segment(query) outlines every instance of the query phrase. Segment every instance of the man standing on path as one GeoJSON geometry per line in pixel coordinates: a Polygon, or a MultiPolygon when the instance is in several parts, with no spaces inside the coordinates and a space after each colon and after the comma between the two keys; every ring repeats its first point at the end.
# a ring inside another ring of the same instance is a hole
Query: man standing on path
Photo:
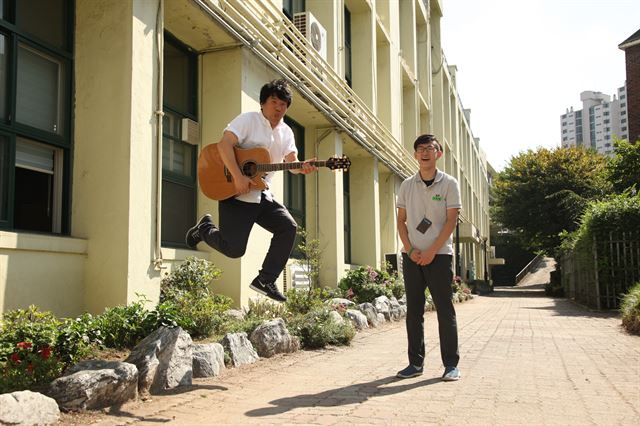
{"type": "MultiPolygon", "coordinates": [[[[273,234],[270,246],[258,275],[250,285],[252,289],[276,301],[283,302],[287,299],[278,289],[275,282],[285,266],[293,247],[297,228],[297,224],[285,206],[275,200],[268,187],[274,172],[266,174],[264,178],[268,189],[262,190],[256,189],[250,178],[242,174],[235,157],[234,147],[251,148],[262,147],[268,150],[273,162],[298,162],[293,130],[282,120],[292,101],[292,92],[285,80],[274,80],[264,85],[260,92],[261,112],[247,112],[239,115],[227,126],[219,143],[220,157],[231,175],[238,195],[219,202],[219,228],[214,225],[211,215],[206,213],[186,234],[186,245],[194,249],[201,240],[228,257],[237,258],[244,255],[251,229],[256,223],[273,234]]],[[[289,172],[307,174],[316,170],[311,160],[304,162],[301,169],[293,169],[289,172]]]]}
{"type": "Polygon", "coordinates": [[[406,329],[407,327],[409,365],[397,373],[398,378],[409,378],[423,374],[425,352],[424,321],[425,289],[429,287],[437,312],[442,362],[445,368],[442,379],[446,381],[455,381],[461,377],[457,367],[459,359],[456,315],[452,300],[452,262],[453,254],[452,233],[456,226],[461,200],[457,180],[436,168],[436,162],[442,155],[442,148],[434,135],[421,135],[414,141],[414,155],[419,164],[419,172],[402,182],[398,195],[397,205],[398,209],[397,222],[398,232],[404,247],[403,258],[403,271],[407,302],[406,329]]]}

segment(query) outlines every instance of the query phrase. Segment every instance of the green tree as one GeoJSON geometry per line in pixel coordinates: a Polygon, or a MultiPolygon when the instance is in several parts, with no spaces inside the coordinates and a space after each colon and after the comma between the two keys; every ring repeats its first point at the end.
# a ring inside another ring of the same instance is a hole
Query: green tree
{"type": "Polygon", "coordinates": [[[523,152],[512,158],[508,167],[497,175],[494,187],[494,204],[492,208],[493,217],[506,228],[519,235],[525,248],[554,255],[561,242],[560,234],[564,231],[572,231],[576,229],[579,218],[590,200],[598,199],[610,192],[610,186],[605,177],[606,160],[599,154],[579,148],[561,148],[553,149],[540,148],[523,152]]]}
{"type": "Polygon", "coordinates": [[[627,189],[635,185],[636,190],[640,190],[640,140],[633,144],[626,140],[614,140],[615,154],[609,161],[607,165],[607,177],[613,186],[614,190],[618,193],[622,193],[627,189]]]}

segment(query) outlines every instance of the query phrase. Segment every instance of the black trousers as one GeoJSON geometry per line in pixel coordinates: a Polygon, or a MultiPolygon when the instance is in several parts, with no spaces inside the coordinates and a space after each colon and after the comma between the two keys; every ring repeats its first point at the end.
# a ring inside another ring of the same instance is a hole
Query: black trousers
{"type": "Polygon", "coordinates": [[[249,203],[232,198],[219,202],[219,228],[203,225],[200,229],[203,240],[210,246],[228,257],[237,258],[244,255],[251,230],[255,223],[273,234],[269,249],[259,272],[260,280],[264,282],[274,282],[283,270],[292,251],[296,235],[297,224],[284,205],[272,199],[268,199],[263,192],[260,203],[249,203]]]}
{"type": "Polygon", "coordinates": [[[452,300],[452,282],[453,276],[451,255],[436,255],[434,259],[429,265],[423,266],[418,265],[409,258],[406,253],[403,253],[403,272],[407,303],[407,311],[406,324],[408,340],[408,356],[410,364],[423,367],[425,352],[424,321],[424,308],[426,300],[425,289],[429,288],[437,313],[442,363],[446,367],[454,367],[458,365],[459,359],[456,315],[452,300]]]}

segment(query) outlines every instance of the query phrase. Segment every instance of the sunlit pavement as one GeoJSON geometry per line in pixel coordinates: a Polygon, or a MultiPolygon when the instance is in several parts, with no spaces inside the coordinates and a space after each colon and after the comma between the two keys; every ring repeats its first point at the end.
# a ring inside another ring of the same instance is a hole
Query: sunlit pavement
{"type": "Polygon", "coordinates": [[[457,305],[462,379],[457,382],[440,382],[442,369],[438,344],[436,314],[430,311],[425,317],[428,350],[424,376],[400,381],[394,377],[396,371],[406,366],[406,337],[403,321],[359,333],[350,347],[316,351],[305,351],[226,371],[220,378],[195,381],[192,388],[169,395],[157,396],[150,401],[129,404],[100,417],[76,417],[75,422],[90,421],[103,425],[144,423],[185,425],[226,424],[481,424],[640,425],[640,337],[627,335],[621,327],[619,317],[614,314],[593,312],[566,300],[545,297],[541,286],[530,281],[523,287],[497,288],[491,296],[482,296],[457,305]]]}

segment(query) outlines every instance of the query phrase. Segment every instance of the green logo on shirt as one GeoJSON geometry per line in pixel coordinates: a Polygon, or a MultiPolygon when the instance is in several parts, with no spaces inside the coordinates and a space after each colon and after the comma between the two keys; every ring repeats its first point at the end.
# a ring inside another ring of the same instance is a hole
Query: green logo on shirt
{"type": "Polygon", "coordinates": [[[432,200],[437,201],[442,201],[442,198],[440,194],[439,194],[432,196],[432,200]]]}

